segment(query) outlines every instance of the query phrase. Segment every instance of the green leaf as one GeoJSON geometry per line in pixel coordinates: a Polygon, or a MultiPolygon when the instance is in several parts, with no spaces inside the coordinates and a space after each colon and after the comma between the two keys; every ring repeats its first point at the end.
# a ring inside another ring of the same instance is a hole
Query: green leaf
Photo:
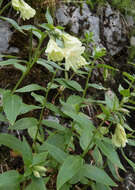
{"type": "Polygon", "coordinates": [[[12,95],[11,93],[5,93],[3,96],[3,108],[8,120],[9,120],[10,124],[13,125],[17,117],[20,113],[22,104],[22,101],[20,97],[16,95],[12,95]]]}
{"type": "Polygon", "coordinates": [[[49,60],[44,60],[45,62],[46,63],[57,69],[64,71],[64,69],[54,62],[49,60]]]}
{"type": "Polygon", "coordinates": [[[66,183],[59,189],[62,190],[70,190],[71,185],[66,183]]]}
{"type": "Polygon", "coordinates": [[[121,180],[119,176],[118,178],[117,169],[115,166],[115,164],[114,164],[109,160],[107,158],[107,164],[114,178],[119,181],[121,180]]]}
{"type": "Polygon", "coordinates": [[[14,59],[7,59],[9,60],[2,61],[0,62],[0,66],[4,66],[17,64],[19,61],[20,60],[14,59]]]}
{"type": "Polygon", "coordinates": [[[32,165],[40,165],[45,162],[46,158],[47,160],[48,152],[41,152],[43,153],[34,154],[33,157],[32,165]]]}
{"type": "Polygon", "coordinates": [[[112,93],[111,89],[109,92],[108,90],[105,94],[105,99],[107,107],[108,108],[113,111],[118,109],[119,107],[119,101],[117,97],[113,91],[112,93]]]}
{"type": "Polygon", "coordinates": [[[56,133],[48,131],[50,132],[50,134],[46,141],[47,143],[57,147],[63,150],[65,147],[65,139],[66,141],[65,136],[65,132],[66,134],[67,133],[67,129],[66,132],[65,130],[63,134],[63,132],[56,133]]]}
{"type": "Polygon", "coordinates": [[[20,71],[25,72],[27,68],[25,68],[27,67],[17,63],[14,63],[14,67],[17,69],[22,70],[20,71]]]}
{"type": "MultiPolygon", "coordinates": [[[[37,131],[37,126],[33,126],[29,128],[28,129],[28,133],[32,139],[36,139],[35,138],[37,131]]],[[[44,142],[44,137],[39,134],[41,133],[38,133],[37,138],[40,142],[44,142]]]]}
{"type": "Polygon", "coordinates": [[[58,123],[54,121],[48,120],[42,120],[42,124],[47,126],[48,127],[59,130],[60,131],[64,131],[65,129],[63,126],[58,123]]]}
{"type": "MultiPolygon", "coordinates": [[[[71,118],[75,121],[82,126],[83,129],[85,127],[83,126],[88,127],[91,129],[91,133],[95,128],[94,125],[93,125],[91,120],[89,120],[87,116],[84,114],[80,112],[81,113],[77,114],[74,112],[72,112],[70,107],[63,107],[62,109],[63,113],[70,117],[71,118]]],[[[66,103],[65,104],[66,106],[66,103]]]]}
{"type": "Polygon", "coordinates": [[[112,190],[112,188],[110,188],[110,187],[100,183],[95,183],[97,184],[92,184],[92,190],[112,190]]]}
{"type": "Polygon", "coordinates": [[[18,190],[20,189],[20,185],[19,184],[21,180],[21,176],[18,172],[14,170],[10,170],[10,171],[5,172],[2,174],[0,174],[0,189],[3,190],[8,190],[6,189],[14,190],[18,190]]]}
{"type": "Polygon", "coordinates": [[[91,83],[93,84],[88,84],[88,87],[90,87],[100,90],[108,90],[100,84],[91,83]]]}
{"type": "Polygon", "coordinates": [[[83,150],[86,150],[88,147],[91,141],[93,134],[91,129],[90,126],[85,126],[85,124],[81,134],[80,139],[80,145],[83,150]]]}
{"type": "Polygon", "coordinates": [[[102,156],[98,148],[96,147],[95,147],[92,153],[92,155],[96,164],[97,167],[102,167],[103,165],[103,161],[102,156]]]}
{"type": "Polygon", "coordinates": [[[125,90],[121,90],[120,93],[121,95],[125,97],[129,97],[130,95],[130,89],[123,89],[125,90]]]}
{"type": "Polygon", "coordinates": [[[23,142],[23,147],[21,151],[22,153],[23,158],[25,166],[29,167],[30,165],[31,167],[32,161],[32,156],[33,158],[32,154],[32,150],[28,143],[27,142],[25,138],[26,137],[23,137],[23,141],[22,144],[23,142]]]}
{"type": "Polygon", "coordinates": [[[17,23],[15,20],[5,17],[0,16],[0,19],[5,20],[11,24],[15,29],[24,34],[25,34],[21,28],[17,23]]]}
{"type": "Polygon", "coordinates": [[[72,104],[70,105],[75,104],[73,105],[79,104],[79,105],[85,100],[81,97],[76,95],[72,95],[70,96],[69,96],[66,102],[69,104],[72,104]]]}
{"type": "Polygon", "coordinates": [[[28,118],[23,118],[19,120],[17,120],[13,126],[9,127],[9,129],[16,130],[22,130],[27,129],[31,127],[36,127],[38,123],[37,119],[36,119],[32,117],[26,117],[28,118]]]}
{"type": "Polygon", "coordinates": [[[104,170],[92,165],[85,164],[84,166],[84,170],[83,173],[84,171],[84,176],[99,183],[110,186],[116,186],[118,185],[114,182],[113,181],[106,173],[104,170]]]}
{"type": "Polygon", "coordinates": [[[32,152],[29,146],[24,139],[24,142],[21,141],[12,135],[10,134],[1,133],[0,136],[0,146],[1,144],[6,146],[9,147],[9,148],[14,150],[21,154],[22,154],[23,158],[23,159],[26,164],[27,165],[31,164],[32,160],[32,152]]]}
{"type": "Polygon", "coordinates": [[[24,26],[20,26],[22,30],[28,30],[26,31],[30,30],[37,29],[35,26],[31,25],[22,25],[24,26]]]}
{"type": "Polygon", "coordinates": [[[127,157],[124,153],[125,152],[121,149],[122,154],[125,159],[133,169],[135,172],[135,163],[129,159],[127,157]]]}
{"type": "Polygon", "coordinates": [[[58,88],[60,86],[54,83],[49,82],[47,85],[47,88],[54,89],[58,88]]]}
{"type": "Polygon", "coordinates": [[[57,162],[61,163],[65,162],[64,161],[67,157],[67,155],[64,151],[57,147],[51,144],[44,142],[42,146],[41,146],[39,150],[42,151],[40,150],[44,151],[47,150],[52,157],[57,160],[57,162]]]}
{"type": "Polygon", "coordinates": [[[41,109],[43,107],[32,105],[30,105],[22,103],[21,109],[20,113],[23,114],[24,114],[30,111],[37,109],[41,109]]]}
{"type": "Polygon", "coordinates": [[[38,64],[43,66],[51,72],[53,73],[54,71],[53,67],[46,63],[46,60],[42,59],[40,59],[37,61],[37,65],[38,64]]]}
{"type": "Polygon", "coordinates": [[[4,0],[0,0],[0,8],[2,4],[4,0]]]}
{"type": "Polygon", "coordinates": [[[32,91],[31,95],[34,99],[42,105],[44,104],[44,101],[45,97],[41,95],[37,94],[33,92],[32,91]]]}
{"type": "Polygon", "coordinates": [[[47,6],[47,10],[45,16],[47,20],[48,24],[52,24],[53,26],[53,19],[51,15],[48,7],[47,6]]]}
{"type": "Polygon", "coordinates": [[[123,71],[123,75],[127,77],[129,80],[134,81],[135,80],[135,76],[128,74],[130,73],[124,72],[123,71]]]}
{"type": "Polygon", "coordinates": [[[46,89],[43,87],[37,84],[32,84],[28,85],[19,89],[16,90],[16,92],[29,92],[34,91],[41,90],[45,91],[46,89]]]}
{"type": "Polygon", "coordinates": [[[128,140],[128,144],[131,146],[135,146],[135,140],[129,139],[128,140]]]}
{"type": "Polygon", "coordinates": [[[56,81],[60,84],[64,86],[66,88],[70,88],[68,89],[75,90],[80,92],[84,91],[83,90],[79,83],[73,80],[59,79],[55,79],[55,81],[56,81]]]}
{"type": "Polygon", "coordinates": [[[4,122],[8,122],[6,118],[3,114],[0,113],[0,121],[4,122]]]}
{"type": "Polygon", "coordinates": [[[46,108],[50,110],[58,115],[58,114],[61,115],[62,115],[62,112],[61,112],[59,107],[54,105],[54,104],[47,102],[46,104],[46,108]]]}
{"type": "Polygon", "coordinates": [[[27,186],[25,190],[47,190],[45,185],[44,180],[43,178],[39,178],[39,179],[35,177],[33,177],[32,180],[31,184],[27,186]]]}
{"type": "Polygon", "coordinates": [[[65,183],[71,179],[72,179],[72,177],[76,175],[80,169],[80,168],[83,164],[83,159],[81,157],[77,156],[70,156],[72,155],[68,156],[60,168],[57,178],[57,190],[59,190],[65,183]]]}
{"type": "Polygon", "coordinates": [[[99,68],[103,68],[112,70],[116,71],[120,71],[119,70],[109,65],[103,64],[97,64],[96,67],[99,68]]]}
{"type": "Polygon", "coordinates": [[[54,62],[47,60],[39,58],[37,62],[37,64],[39,64],[43,66],[49,70],[50,72],[54,72],[54,68],[53,70],[54,67],[56,70],[56,68],[60,70],[64,70],[64,69],[54,62]]]}
{"type": "Polygon", "coordinates": [[[125,170],[122,164],[121,163],[117,153],[112,145],[106,142],[98,141],[97,140],[98,143],[97,144],[101,151],[102,153],[103,151],[103,154],[107,156],[107,157],[112,163],[116,165],[120,168],[124,170],[125,170]]]}

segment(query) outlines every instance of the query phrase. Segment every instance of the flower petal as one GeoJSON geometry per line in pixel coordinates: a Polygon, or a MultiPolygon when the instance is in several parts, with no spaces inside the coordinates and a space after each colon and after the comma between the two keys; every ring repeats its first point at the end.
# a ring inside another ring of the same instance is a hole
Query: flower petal
{"type": "Polygon", "coordinates": [[[34,16],[36,13],[35,9],[34,9],[28,5],[25,1],[21,0],[12,0],[12,4],[13,8],[17,10],[18,11],[20,11],[20,15],[25,21],[25,19],[29,19],[33,17],[34,17],[34,16]]]}
{"type": "Polygon", "coordinates": [[[48,55],[48,59],[54,61],[62,61],[64,57],[64,51],[59,47],[58,46],[56,42],[52,39],[50,39],[48,43],[46,51],[45,51],[48,55]]]}

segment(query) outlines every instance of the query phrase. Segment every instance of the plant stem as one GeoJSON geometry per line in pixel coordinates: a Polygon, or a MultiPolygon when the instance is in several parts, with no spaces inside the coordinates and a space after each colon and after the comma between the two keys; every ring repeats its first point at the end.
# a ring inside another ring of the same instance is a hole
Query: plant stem
{"type": "Polygon", "coordinates": [[[85,98],[88,87],[89,80],[91,76],[91,73],[93,68],[94,62],[92,62],[92,66],[91,64],[92,68],[89,69],[88,77],[87,78],[84,91],[83,92],[83,96],[81,97],[85,98]]]}
{"type": "Polygon", "coordinates": [[[41,53],[40,50],[39,52],[42,43],[45,37],[45,35],[43,35],[40,40],[37,48],[35,52],[34,58],[32,60],[30,56],[30,58],[29,62],[28,62],[26,71],[24,72],[23,73],[21,77],[17,83],[16,84],[12,91],[12,95],[13,94],[21,83],[25,77],[30,71],[33,66],[37,61],[38,58],[41,53]]]}
{"type": "Polygon", "coordinates": [[[100,123],[99,127],[98,127],[93,135],[89,144],[82,154],[81,157],[84,158],[88,151],[90,146],[92,143],[95,137],[99,130],[102,126],[103,125],[105,120],[104,120],[100,123]]]}
{"type": "Polygon", "coordinates": [[[47,100],[49,91],[50,91],[52,84],[55,78],[56,74],[58,70],[57,68],[53,75],[52,79],[47,89],[46,94],[44,100],[43,106],[41,111],[38,124],[36,133],[33,143],[35,146],[36,144],[37,137],[39,132],[43,117],[44,110],[46,105],[47,100]]]}
{"type": "Polygon", "coordinates": [[[11,4],[11,1],[5,5],[0,12],[0,16],[4,11],[4,10],[8,8],[11,4]]]}
{"type": "Polygon", "coordinates": [[[14,93],[22,81],[28,73],[29,73],[30,69],[28,66],[25,72],[24,71],[21,77],[16,84],[12,91],[12,95],[14,93]]]}

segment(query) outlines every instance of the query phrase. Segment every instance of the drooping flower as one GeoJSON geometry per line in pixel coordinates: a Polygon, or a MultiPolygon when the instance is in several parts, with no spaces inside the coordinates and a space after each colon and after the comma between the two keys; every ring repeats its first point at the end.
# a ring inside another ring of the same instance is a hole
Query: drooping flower
{"type": "Polygon", "coordinates": [[[64,57],[64,50],[63,52],[62,48],[58,47],[57,43],[52,39],[50,39],[48,43],[47,48],[45,52],[48,54],[48,59],[54,61],[62,61],[64,57]]]}
{"type": "Polygon", "coordinates": [[[64,33],[63,32],[62,37],[64,41],[64,44],[65,48],[81,47],[82,45],[81,41],[77,38],[66,33],[64,33]]]}
{"type": "Polygon", "coordinates": [[[126,136],[126,134],[124,128],[119,124],[117,124],[114,135],[112,136],[112,140],[113,144],[117,147],[125,147],[127,142],[128,142],[126,136]]]}
{"type": "Polygon", "coordinates": [[[52,39],[49,40],[46,51],[44,51],[48,54],[48,58],[49,60],[58,61],[62,61],[65,57],[65,69],[68,70],[71,68],[75,71],[83,66],[87,65],[88,64],[85,59],[81,56],[85,49],[84,45],[83,47],[81,41],[75,37],[72,36],[66,33],[60,32],[59,30],[55,30],[56,33],[60,35],[63,40],[63,46],[65,47],[61,48],[59,47],[56,42],[52,39]]]}
{"type": "Polygon", "coordinates": [[[65,51],[65,69],[68,70],[70,69],[70,67],[75,71],[80,68],[88,64],[85,59],[86,58],[84,58],[80,55],[84,52],[85,48],[83,47],[74,47],[72,48],[68,48],[70,49],[66,48],[65,51]]]}
{"type": "Polygon", "coordinates": [[[65,69],[68,70],[70,69],[70,67],[75,71],[83,66],[87,65],[88,64],[85,59],[85,58],[82,57],[81,54],[84,53],[85,47],[83,46],[82,45],[81,41],[77,38],[70,35],[66,33],[63,33],[62,36],[64,43],[64,47],[65,47],[64,51],[65,57],[65,69]]]}
{"type": "Polygon", "coordinates": [[[36,13],[35,9],[34,9],[27,4],[24,0],[12,0],[12,5],[14,9],[20,12],[20,16],[24,19],[22,20],[33,18],[36,13]]]}

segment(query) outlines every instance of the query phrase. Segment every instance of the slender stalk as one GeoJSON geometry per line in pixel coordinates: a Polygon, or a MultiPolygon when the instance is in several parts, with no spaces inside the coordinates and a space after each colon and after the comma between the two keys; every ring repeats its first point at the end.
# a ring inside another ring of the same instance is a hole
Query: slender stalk
{"type": "Polygon", "coordinates": [[[82,154],[81,156],[83,159],[89,150],[89,148],[93,141],[100,128],[101,128],[105,121],[104,119],[100,124],[99,127],[98,127],[93,135],[89,144],[82,154]]]}
{"type": "Polygon", "coordinates": [[[86,95],[86,94],[88,87],[89,80],[91,76],[92,71],[94,63],[93,61],[92,63],[92,68],[89,69],[88,77],[87,78],[84,91],[83,92],[83,97],[82,95],[83,99],[86,95]]]}
{"type": "Polygon", "coordinates": [[[38,124],[36,134],[34,139],[33,144],[36,145],[36,142],[37,138],[41,125],[43,117],[43,115],[46,104],[49,92],[51,88],[53,82],[55,78],[56,74],[58,70],[57,68],[53,75],[52,79],[47,89],[46,94],[44,100],[43,106],[41,111],[38,124]]]}
{"type": "Polygon", "coordinates": [[[0,12],[0,16],[5,10],[6,9],[11,5],[11,1],[5,5],[0,12]]]}
{"type": "Polygon", "coordinates": [[[25,72],[24,71],[21,77],[16,84],[12,91],[12,95],[14,93],[22,81],[28,73],[29,73],[30,69],[28,66],[25,72]]]}
{"type": "Polygon", "coordinates": [[[33,66],[37,61],[38,58],[41,53],[39,50],[40,50],[40,48],[45,36],[41,36],[43,37],[41,38],[37,48],[35,52],[34,58],[32,60],[30,56],[30,58],[29,62],[28,62],[26,71],[24,72],[23,73],[21,77],[17,83],[16,84],[12,91],[12,95],[13,94],[21,83],[25,77],[30,71],[33,66]]]}

